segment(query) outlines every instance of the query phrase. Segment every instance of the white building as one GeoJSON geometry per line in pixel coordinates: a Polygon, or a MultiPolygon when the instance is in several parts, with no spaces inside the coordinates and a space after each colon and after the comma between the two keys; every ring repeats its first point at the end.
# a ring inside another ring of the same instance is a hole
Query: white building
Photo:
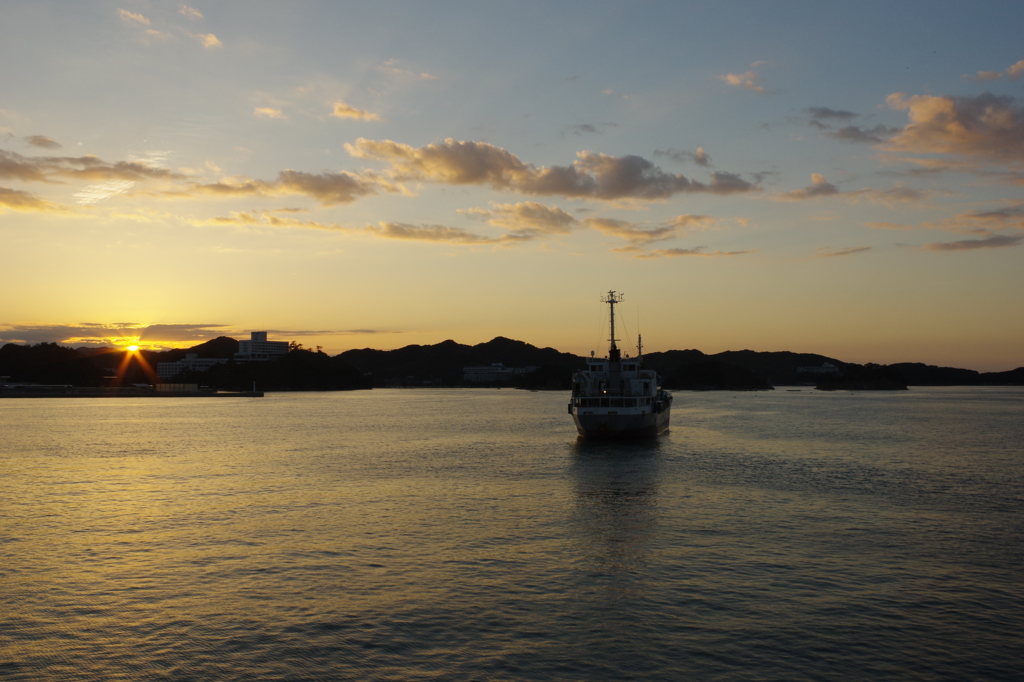
{"type": "Polygon", "coordinates": [[[265,361],[279,358],[287,354],[289,350],[289,343],[285,341],[267,341],[267,332],[263,331],[251,332],[251,339],[239,341],[239,351],[235,355],[235,361],[240,362],[265,361]]]}
{"type": "Polygon", "coordinates": [[[184,371],[206,371],[218,364],[227,363],[227,358],[199,358],[197,354],[193,353],[188,353],[184,359],[176,362],[162,362],[157,364],[157,373],[160,378],[165,380],[173,377],[184,371]]]}

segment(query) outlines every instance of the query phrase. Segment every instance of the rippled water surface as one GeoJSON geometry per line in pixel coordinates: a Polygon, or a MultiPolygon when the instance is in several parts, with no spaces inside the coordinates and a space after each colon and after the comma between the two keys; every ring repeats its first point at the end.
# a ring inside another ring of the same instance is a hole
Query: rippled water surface
{"type": "Polygon", "coordinates": [[[770,393],[678,393],[670,435],[645,443],[578,442],[563,394],[496,390],[382,390],[341,393],[270,394],[264,399],[0,399],[0,678],[8,680],[328,680],[340,679],[547,680],[655,679],[730,680],[1020,680],[1024,633],[1024,388],[970,388],[855,395],[781,390],[770,393]]]}

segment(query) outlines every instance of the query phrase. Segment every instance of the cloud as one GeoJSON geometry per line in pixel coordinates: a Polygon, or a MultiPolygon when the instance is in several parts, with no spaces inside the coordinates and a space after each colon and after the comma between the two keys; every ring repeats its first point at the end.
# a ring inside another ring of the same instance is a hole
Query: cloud
{"type": "Polygon", "coordinates": [[[642,157],[630,155],[619,157],[585,151],[577,153],[577,159],[569,166],[534,167],[506,150],[486,143],[451,139],[418,148],[388,140],[377,141],[360,138],[353,144],[346,144],[345,148],[355,158],[384,160],[391,165],[391,177],[397,181],[415,180],[454,185],[485,185],[532,195],[558,195],[568,197],[588,197],[605,200],[628,199],[654,200],[667,198],[681,192],[701,192],[721,194],[755,191],[761,189],[733,174],[714,172],[709,184],[689,180],[681,175],[667,173],[642,157]]]}
{"type": "Polygon", "coordinates": [[[89,185],[73,195],[78,199],[78,203],[87,205],[94,204],[119,194],[125,193],[136,184],[134,181],[124,180],[112,180],[111,182],[89,185]]]}
{"type": "Polygon", "coordinates": [[[984,159],[997,162],[1024,162],[1024,109],[1016,105],[1013,97],[986,93],[976,96],[936,96],[920,95],[908,97],[903,93],[893,93],[886,98],[887,104],[894,109],[907,110],[910,123],[886,144],[886,150],[931,154],[938,153],[984,159]]]}
{"type": "MultiPolygon", "coordinates": [[[[271,210],[248,212],[232,212],[228,215],[187,222],[197,226],[232,226],[244,229],[254,227],[309,229],[364,235],[385,239],[473,246],[514,246],[546,236],[569,234],[579,228],[588,228],[625,239],[629,245],[612,250],[618,252],[642,252],[641,246],[713,227],[717,221],[710,216],[686,214],[677,216],[657,227],[649,228],[625,221],[589,217],[579,221],[561,209],[534,202],[522,202],[515,204],[493,204],[490,209],[475,208],[458,210],[459,214],[485,220],[490,224],[510,231],[496,236],[480,234],[461,228],[438,224],[413,224],[389,221],[363,226],[352,226],[275,216],[271,210]]],[[[707,255],[733,255],[746,252],[715,252],[707,255]]]]}
{"type": "Polygon", "coordinates": [[[853,247],[833,248],[827,247],[816,250],[815,258],[819,258],[838,257],[852,255],[869,251],[873,248],[869,246],[863,247],[853,247]]]}
{"type": "Polygon", "coordinates": [[[317,199],[325,206],[350,203],[359,197],[374,194],[383,186],[376,178],[344,172],[314,174],[291,170],[286,170],[279,173],[276,185],[281,193],[303,194],[317,199]]]}
{"type": "Polygon", "coordinates": [[[909,230],[914,228],[914,226],[906,224],[889,222],[869,222],[865,224],[870,228],[877,229],[900,230],[909,230]]]}
{"type": "Polygon", "coordinates": [[[815,173],[811,176],[812,184],[804,188],[783,193],[777,195],[771,198],[776,201],[801,201],[826,196],[836,196],[851,202],[867,201],[883,204],[891,207],[895,205],[908,203],[922,200],[930,196],[933,192],[904,186],[899,184],[887,189],[865,188],[856,190],[842,191],[827,181],[823,175],[815,173]]]}
{"type": "Polygon", "coordinates": [[[257,116],[275,119],[285,119],[289,118],[280,110],[272,107],[255,107],[253,113],[257,116]]]}
{"type": "Polygon", "coordinates": [[[1017,79],[1024,75],[1024,60],[1020,60],[1013,65],[1007,68],[1006,71],[1007,76],[1011,79],[1017,79]]]}
{"type": "Polygon", "coordinates": [[[15,210],[21,212],[56,213],[68,213],[69,209],[41,198],[28,192],[0,187],[0,212],[7,210],[15,210]]]}
{"type": "Polygon", "coordinates": [[[398,68],[399,60],[395,59],[391,59],[384,62],[379,68],[386,73],[394,77],[406,79],[436,80],[438,77],[425,72],[416,73],[408,70],[398,68]]]}
{"type": "Polygon", "coordinates": [[[33,135],[24,138],[27,143],[33,146],[50,149],[60,148],[63,146],[47,136],[33,135]]]}
{"type": "Polygon", "coordinates": [[[185,4],[181,4],[179,8],[179,13],[189,19],[203,19],[203,14],[198,10],[185,4]]]}
{"type": "Polygon", "coordinates": [[[507,234],[497,237],[491,237],[475,234],[460,228],[450,227],[442,225],[424,225],[418,226],[404,223],[386,222],[381,222],[377,225],[371,225],[363,228],[365,232],[381,238],[410,241],[420,241],[466,245],[494,245],[511,243],[528,240],[532,236],[507,234]]]}
{"type": "Polygon", "coordinates": [[[460,210],[459,212],[469,215],[477,215],[486,219],[490,224],[504,228],[521,235],[568,234],[579,224],[576,218],[557,207],[551,207],[535,202],[521,202],[514,204],[494,204],[491,210],[477,209],[460,210]]]}
{"type": "Polygon", "coordinates": [[[152,25],[151,24],[150,20],[141,14],[131,12],[124,9],[119,9],[118,11],[121,18],[123,20],[130,23],[135,23],[146,26],[152,25]]]}
{"type": "Polygon", "coordinates": [[[962,213],[945,220],[923,224],[927,227],[970,233],[990,233],[994,230],[1015,229],[1024,230],[1024,204],[1014,204],[1009,206],[986,211],[977,211],[962,213]]]}
{"type": "Polygon", "coordinates": [[[664,151],[654,150],[654,157],[664,156],[680,163],[692,163],[704,167],[709,167],[713,165],[710,157],[702,147],[698,147],[695,152],[670,148],[664,151]]]}
{"type": "Polygon", "coordinates": [[[198,195],[209,195],[225,197],[236,196],[277,196],[291,194],[305,195],[316,199],[325,206],[351,203],[360,197],[377,194],[382,191],[396,192],[400,189],[372,173],[359,174],[347,172],[313,174],[294,170],[280,171],[275,181],[255,180],[243,177],[226,178],[214,183],[192,183],[184,190],[165,191],[160,195],[169,198],[185,198],[198,195]]]}
{"type": "Polygon", "coordinates": [[[331,115],[340,118],[348,118],[360,120],[375,121],[382,121],[381,117],[374,113],[355,108],[341,101],[334,103],[331,115]]]}
{"type": "Polygon", "coordinates": [[[978,71],[976,75],[972,76],[965,76],[965,78],[970,78],[975,81],[980,82],[999,80],[1003,76],[1002,72],[996,71],[978,71]]]}
{"type": "Polygon", "coordinates": [[[733,251],[727,252],[720,251],[706,252],[704,246],[700,246],[692,249],[675,248],[665,249],[660,249],[636,256],[636,258],[647,259],[666,257],[694,256],[701,257],[708,257],[712,258],[743,255],[753,253],[754,250],[733,251]]]}
{"type": "Polygon", "coordinates": [[[155,345],[167,347],[187,342],[191,345],[221,335],[237,334],[230,325],[218,324],[145,324],[132,322],[102,323],[83,322],[76,324],[0,324],[0,341],[21,344],[46,342],[77,346],[116,346],[149,339],[155,345]]]}
{"type": "Polygon", "coordinates": [[[197,39],[202,43],[204,47],[209,48],[222,47],[223,43],[212,33],[206,34],[193,34],[192,37],[197,39]]]}
{"type": "Polygon", "coordinates": [[[813,119],[820,120],[836,119],[837,120],[849,120],[857,117],[860,115],[853,112],[842,110],[834,110],[827,107],[810,107],[805,110],[810,114],[813,119]]]}
{"type": "Polygon", "coordinates": [[[684,235],[697,229],[706,229],[716,222],[711,216],[686,214],[678,216],[658,227],[652,228],[643,228],[634,223],[620,220],[604,218],[586,218],[583,222],[586,226],[611,236],[616,236],[626,240],[633,246],[643,245],[684,235]]]}
{"type": "Polygon", "coordinates": [[[759,85],[760,79],[759,75],[754,71],[749,71],[742,74],[726,74],[718,77],[723,81],[732,86],[744,88],[763,95],[767,92],[765,88],[759,85]]]}
{"type": "MultiPolygon", "coordinates": [[[[0,324],[0,343],[58,343],[69,346],[114,347],[138,343],[152,349],[164,349],[190,347],[219,336],[228,336],[236,338],[248,338],[249,332],[235,325],[200,323],[168,324],[147,324],[131,322],[107,323],[85,323],[74,324],[0,324]]],[[[289,338],[315,336],[337,336],[402,333],[394,330],[358,329],[332,330],[280,330],[268,329],[268,333],[272,336],[289,338]]]]}
{"type": "MultiPolygon", "coordinates": [[[[619,124],[612,122],[603,122],[601,123],[587,123],[572,125],[567,127],[567,130],[574,135],[579,136],[591,134],[602,134],[601,128],[617,127],[619,124]]],[[[562,137],[562,133],[558,136],[562,137]]]]}
{"type": "Polygon", "coordinates": [[[868,129],[853,125],[847,126],[835,131],[822,132],[826,136],[843,142],[877,144],[883,143],[893,135],[901,131],[901,128],[891,128],[880,124],[872,128],[868,129]]]}
{"type": "Polygon", "coordinates": [[[495,237],[476,234],[460,228],[436,224],[416,225],[406,223],[382,221],[378,223],[359,227],[343,226],[336,223],[321,223],[316,221],[277,217],[266,212],[253,213],[245,212],[233,212],[229,215],[200,221],[189,221],[195,225],[204,225],[250,227],[248,226],[283,228],[310,229],[366,235],[379,238],[404,241],[415,241],[473,246],[480,245],[508,245],[528,241],[534,238],[535,234],[506,234],[495,237]]]}
{"type": "Polygon", "coordinates": [[[908,203],[922,200],[931,196],[932,192],[903,186],[898,184],[888,189],[865,188],[838,193],[848,200],[855,202],[865,200],[875,203],[880,203],[891,207],[900,203],[908,203]]]}
{"type": "Polygon", "coordinates": [[[839,194],[838,188],[828,182],[823,175],[815,173],[811,175],[812,184],[802,189],[794,190],[773,197],[774,200],[781,201],[799,201],[824,196],[839,194]]]}
{"type": "Polygon", "coordinates": [[[59,182],[58,178],[65,178],[96,181],[119,180],[168,179],[181,178],[181,175],[166,169],[152,166],[142,161],[127,161],[108,163],[94,156],[89,155],[80,157],[28,157],[6,150],[0,150],[0,178],[11,178],[27,182],[59,182]]]}
{"type": "Polygon", "coordinates": [[[985,238],[965,240],[953,242],[942,242],[925,244],[919,248],[922,250],[936,252],[972,250],[986,248],[998,248],[1015,246],[1024,241],[1024,235],[996,235],[985,238]]]}

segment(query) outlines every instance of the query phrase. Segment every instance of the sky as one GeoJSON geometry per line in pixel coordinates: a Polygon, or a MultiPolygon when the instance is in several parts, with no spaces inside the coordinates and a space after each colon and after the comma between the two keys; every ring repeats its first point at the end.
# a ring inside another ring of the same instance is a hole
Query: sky
{"type": "Polygon", "coordinates": [[[679,349],[815,352],[849,362],[917,362],[1001,372],[1024,364],[1024,2],[373,2],[4,1],[0,9],[0,281],[0,342],[187,347],[223,334],[245,339],[253,329],[330,352],[455,341],[474,345],[499,335],[582,355],[607,348],[605,291],[624,292],[618,335],[627,351],[642,332],[645,352],[679,349]]]}

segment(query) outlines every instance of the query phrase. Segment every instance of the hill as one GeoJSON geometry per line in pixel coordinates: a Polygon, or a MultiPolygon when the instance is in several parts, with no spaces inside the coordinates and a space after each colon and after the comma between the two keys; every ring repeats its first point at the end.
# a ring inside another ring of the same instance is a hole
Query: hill
{"type": "MultiPolygon", "coordinates": [[[[362,372],[371,372],[375,386],[398,385],[435,385],[458,386],[463,384],[463,367],[499,363],[509,367],[521,367],[534,366],[544,370],[541,384],[545,386],[553,380],[560,384],[559,377],[564,377],[564,386],[568,387],[572,370],[585,368],[584,358],[550,348],[538,348],[527,343],[497,336],[490,341],[472,346],[460,344],[450,339],[434,345],[412,345],[389,351],[383,351],[366,348],[347,351],[338,356],[362,372]]],[[[524,380],[525,385],[532,384],[524,380]]]]}

